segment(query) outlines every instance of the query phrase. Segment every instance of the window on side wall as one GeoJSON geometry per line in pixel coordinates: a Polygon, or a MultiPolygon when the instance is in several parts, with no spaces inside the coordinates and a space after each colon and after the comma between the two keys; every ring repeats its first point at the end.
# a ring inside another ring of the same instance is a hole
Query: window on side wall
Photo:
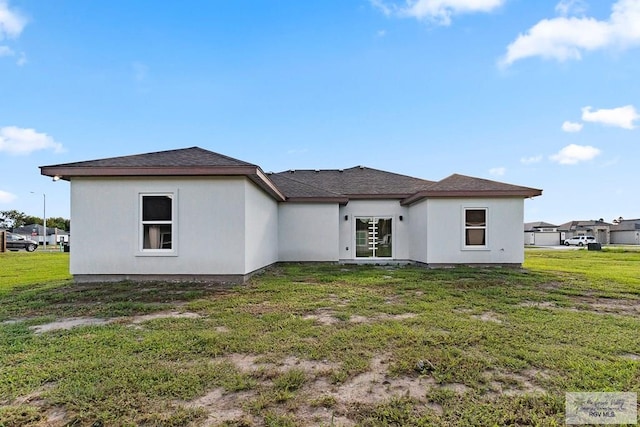
{"type": "Polygon", "coordinates": [[[140,194],[141,224],[140,247],[142,252],[151,253],[173,253],[175,248],[174,235],[174,198],[173,194],[140,194]]]}
{"type": "Polygon", "coordinates": [[[464,211],[465,247],[476,248],[487,247],[487,208],[466,208],[464,211]]]}

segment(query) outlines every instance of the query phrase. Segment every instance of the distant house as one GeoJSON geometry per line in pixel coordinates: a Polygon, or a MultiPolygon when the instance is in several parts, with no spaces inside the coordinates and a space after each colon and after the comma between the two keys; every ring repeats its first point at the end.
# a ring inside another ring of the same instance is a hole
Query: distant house
{"type": "Polygon", "coordinates": [[[525,240],[524,238],[525,245],[542,246],[551,246],[560,245],[560,233],[558,227],[560,226],[540,221],[538,222],[525,223],[524,226],[525,240]]]}
{"type": "Polygon", "coordinates": [[[199,279],[241,282],[254,272],[279,261],[312,261],[358,263],[387,263],[416,262],[432,266],[463,264],[521,265],[524,259],[522,230],[524,199],[541,195],[541,190],[455,174],[436,182],[361,166],[329,170],[291,170],[270,174],[264,173],[259,166],[196,147],[184,149],[41,167],[41,174],[70,181],[74,241],[71,247],[70,271],[78,281],[140,279],[199,279]],[[98,248],[95,244],[95,223],[117,223],[106,238],[102,238],[98,248]]]}
{"type": "Polygon", "coordinates": [[[561,242],[572,237],[584,235],[589,236],[594,236],[597,242],[603,244],[610,244],[610,227],[613,225],[602,220],[580,220],[578,221],[572,221],[562,224],[558,228],[561,234],[561,242]]]}
{"type": "Polygon", "coordinates": [[[623,244],[640,245],[640,219],[629,219],[627,220],[621,219],[616,221],[610,228],[611,244],[623,244]]]}
{"type": "MultiPolygon", "coordinates": [[[[16,234],[22,235],[36,241],[42,245],[44,242],[44,227],[40,224],[32,224],[14,228],[13,232],[16,234]]],[[[53,227],[46,227],[47,240],[46,238],[47,245],[54,245],[63,242],[69,242],[69,232],[53,227]]]]}

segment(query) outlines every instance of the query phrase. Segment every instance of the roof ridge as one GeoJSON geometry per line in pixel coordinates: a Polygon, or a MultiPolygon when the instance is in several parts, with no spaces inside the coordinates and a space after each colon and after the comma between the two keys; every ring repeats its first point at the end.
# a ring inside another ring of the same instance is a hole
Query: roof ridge
{"type": "Polygon", "coordinates": [[[320,187],[303,182],[296,179],[294,179],[289,176],[288,177],[288,172],[280,172],[275,174],[274,174],[281,178],[283,178],[313,189],[322,191],[337,196],[343,197],[346,195],[339,193],[337,193],[333,191],[320,187]]]}
{"type": "Polygon", "coordinates": [[[385,173],[397,176],[423,181],[430,184],[435,182],[437,181],[429,180],[409,175],[389,171],[376,168],[374,168],[362,165],[358,165],[360,166],[355,166],[350,168],[344,169],[346,170],[359,169],[367,169],[385,173]]]}
{"type": "Polygon", "coordinates": [[[208,152],[206,153],[214,154],[218,156],[223,157],[227,159],[239,162],[245,163],[248,165],[259,167],[257,164],[255,164],[242,160],[223,154],[206,149],[196,146],[192,146],[194,147],[189,147],[184,149],[184,150],[191,149],[198,149],[204,151],[208,152]]]}

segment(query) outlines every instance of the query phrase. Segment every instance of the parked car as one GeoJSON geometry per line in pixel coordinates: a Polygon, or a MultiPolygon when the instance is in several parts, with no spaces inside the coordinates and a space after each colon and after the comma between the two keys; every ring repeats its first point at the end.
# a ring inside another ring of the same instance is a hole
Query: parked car
{"type": "Polygon", "coordinates": [[[11,251],[17,251],[23,249],[29,252],[35,251],[38,247],[38,243],[32,240],[20,235],[8,232],[6,235],[6,248],[11,251]]]}
{"type": "Polygon", "coordinates": [[[596,241],[595,237],[591,236],[574,236],[564,241],[564,245],[568,246],[572,245],[583,246],[587,245],[589,243],[596,243],[596,241]]]}

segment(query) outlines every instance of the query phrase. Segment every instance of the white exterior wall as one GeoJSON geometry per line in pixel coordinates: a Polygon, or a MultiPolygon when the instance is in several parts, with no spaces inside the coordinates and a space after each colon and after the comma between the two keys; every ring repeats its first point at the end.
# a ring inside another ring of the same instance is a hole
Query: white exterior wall
{"type": "Polygon", "coordinates": [[[640,245],[640,231],[634,231],[630,230],[628,231],[610,231],[611,244],[623,244],[640,245]]]}
{"type": "MultiPolygon", "coordinates": [[[[341,260],[370,260],[370,258],[356,258],[355,243],[355,217],[392,217],[392,259],[397,260],[410,260],[409,245],[409,240],[410,234],[408,218],[408,208],[401,206],[399,200],[350,200],[348,204],[339,208],[339,249],[340,247],[339,255],[341,260]],[[403,221],[399,221],[399,216],[403,216],[403,221]],[[348,219],[344,220],[346,214],[348,219]]],[[[381,258],[382,261],[390,258],[381,258]]]]}
{"type": "Polygon", "coordinates": [[[279,261],[339,261],[339,209],[337,203],[282,203],[279,206],[278,223],[279,261]]]}
{"type": "Polygon", "coordinates": [[[469,199],[443,198],[426,200],[427,206],[427,227],[429,231],[427,242],[427,263],[432,264],[487,264],[491,263],[508,264],[521,264],[524,260],[524,235],[522,230],[524,203],[522,198],[469,199]],[[464,231],[463,208],[487,208],[487,248],[477,249],[464,249],[464,231]]]}
{"type": "Polygon", "coordinates": [[[244,235],[245,243],[245,273],[251,272],[274,263],[278,261],[278,204],[274,199],[259,188],[251,181],[245,180],[245,195],[246,195],[244,212],[245,218],[245,231],[244,235]]]}
{"type": "Polygon", "coordinates": [[[525,245],[546,246],[553,246],[560,245],[560,232],[525,232],[525,245]]]}
{"type": "Polygon", "coordinates": [[[428,263],[427,253],[428,225],[428,205],[426,199],[409,207],[410,246],[410,256],[412,260],[424,263],[428,263]]]}
{"type": "Polygon", "coordinates": [[[122,275],[127,274],[245,274],[245,201],[246,177],[207,178],[71,178],[71,216],[73,223],[70,269],[73,275],[102,274],[122,275]],[[140,216],[139,195],[146,192],[172,192],[176,194],[176,217],[174,221],[173,239],[177,249],[176,256],[141,256],[139,252],[140,216]]]}

